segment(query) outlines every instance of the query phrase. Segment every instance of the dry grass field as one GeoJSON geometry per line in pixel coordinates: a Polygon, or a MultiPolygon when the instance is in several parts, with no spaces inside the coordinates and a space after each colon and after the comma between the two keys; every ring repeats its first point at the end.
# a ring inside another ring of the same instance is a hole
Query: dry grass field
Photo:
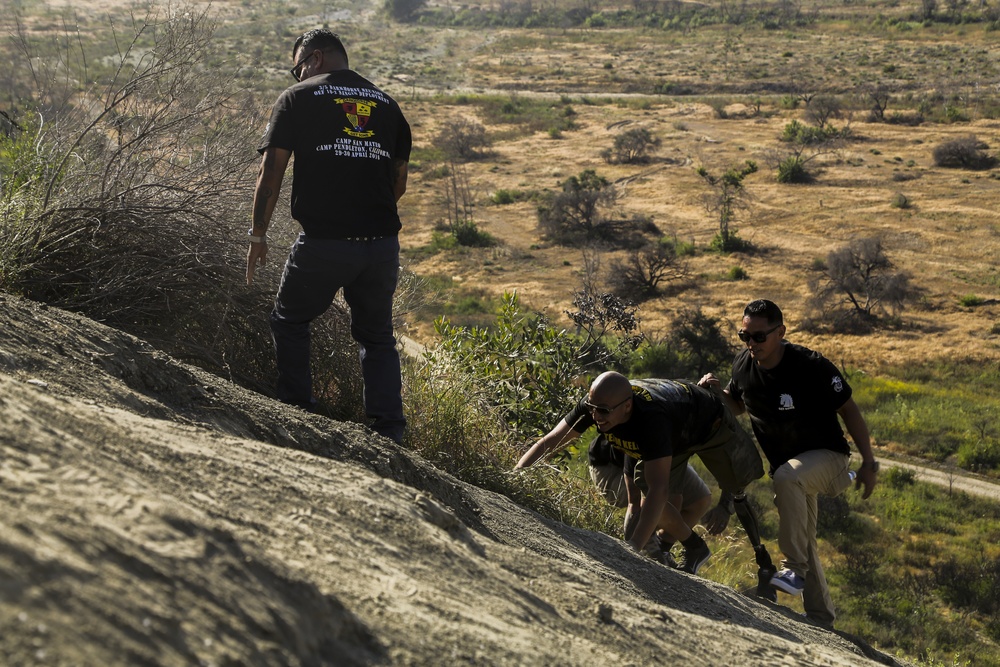
{"type": "MultiPolygon", "coordinates": [[[[691,260],[692,284],[681,291],[641,304],[646,331],[664,330],[681,307],[698,305],[711,314],[737,320],[743,305],[754,297],[769,297],[786,307],[793,339],[820,346],[832,357],[865,369],[915,358],[970,354],[996,358],[1000,337],[995,330],[1000,292],[1000,214],[997,209],[1000,182],[990,174],[934,168],[932,150],[939,142],[973,133],[993,146],[997,143],[1000,121],[914,128],[872,123],[853,123],[855,140],[837,152],[817,158],[818,181],[809,185],[780,185],[773,169],[763,167],[745,183],[754,200],[751,217],[738,225],[740,235],[754,243],[755,253],[727,255],[701,251],[691,260]],[[858,237],[879,236],[897,267],[910,272],[923,297],[905,312],[903,328],[865,336],[826,337],[821,343],[793,327],[805,308],[813,262],[858,237]],[[718,277],[735,265],[744,268],[750,280],[732,282],[718,277]],[[959,298],[973,293],[990,301],[976,308],[961,307],[959,298]],[[892,208],[894,194],[903,192],[913,205],[908,209],[892,208]],[[901,172],[914,180],[894,181],[901,172]]],[[[621,209],[651,216],[660,229],[705,250],[719,223],[703,204],[709,188],[694,170],[701,164],[716,172],[777,147],[783,125],[800,114],[783,110],[767,118],[718,119],[710,105],[694,100],[626,100],[594,104],[572,103],[578,128],[553,139],[541,132],[496,143],[497,157],[467,165],[476,199],[475,222],[502,242],[501,247],[447,252],[410,262],[417,274],[453,277],[465,289],[477,288],[492,294],[516,288],[531,306],[556,313],[569,308],[573,292],[582,285],[583,251],[549,244],[540,236],[533,202],[494,206],[488,200],[495,190],[559,189],[559,182],[588,168],[618,184],[621,209]],[[655,160],[643,165],[608,165],[599,154],[613,143],[615,131],[644,126],[662,140],[655,160]]],[[[433,226],[442,218],[439,187],[416,170],[403,206],[409,248],[428,243],[433,226]]],[[[416,99],[404,101],[416,126],[418,144],[426,142],[457,116],[474,114],[474,108],[416,99]]]]}

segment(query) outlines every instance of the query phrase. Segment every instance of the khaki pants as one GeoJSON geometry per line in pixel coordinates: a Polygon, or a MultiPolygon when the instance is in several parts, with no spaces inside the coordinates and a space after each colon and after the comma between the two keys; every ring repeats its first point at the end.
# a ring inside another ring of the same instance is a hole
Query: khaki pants
{"type": "Polygon", "coordinates": [[[816,536],[817,526],[817,495],[837,496],[851,484],[848,470],[849,456],[825,449],[806,452],[780,466],[774,473],[774,501],[779,514],[779,546],[784,556],[781,567],[789,569],[805,579],[803,598],[804,608],[809,617],[820,622],[832,624],[836,615],[819,555],[816,536]]]}

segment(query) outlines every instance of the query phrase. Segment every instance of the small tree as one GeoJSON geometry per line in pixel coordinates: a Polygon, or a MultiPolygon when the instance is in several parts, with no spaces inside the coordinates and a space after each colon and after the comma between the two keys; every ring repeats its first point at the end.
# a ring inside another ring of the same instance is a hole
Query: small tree
{"type": "Polygon", "coordinates": [[[822,94],[815,97],[810,101],[805,111],[805,117],[807,121],[820,128],[824,128],[834,119],[840,118],[843,110],[843,104],[839,97],[826,94],[822,94]]]}
{"type": "Polygon", "coordinates": [[[731,225],[739,215],[750,209],[751,197],[744,187],[743,182],[746,177],[757,171],[757,163],[748,159],[742,166],[734,166],[717,176],[709,173],[704,166],[698,168],[697,172],[714,191],[704,199],[707,211],[719,215],[719,232],[713,240],[712,247],[724,252],[732,252],[746,249],[748,244],[738,236],[735,229],[731,229],[731,225]]]}
{"type": "Polygon", "coordinates": [[[864,103],[868,105],[870,109],[870,119],[882,123],[885,119],[885,112],[891,99],[891,91],[889,86],[879,81],[867,83],[860,87],[860,94],[864,103]]]}
{"type": "Polygon", "coordinates": [[[813,295],[810,300],[810,308],[821,319],[832,325],[837,330],[858,332],[871,330],[883,316],[897,316],[914,293],[907,274],[896,269],[884,251],[881,241],[877,238],[862,238],[828,254],[824,275],[809,282],[813,295]]]}
{"type": "Polygon", "coordinates": [[[613,148],[609,151],[605,151],[603,156],[608,163],[639,163],[648,161],[650,152],[660,145],[660,139],[653,136],[648,128],[633,128],[615,137],[613,148]]]}
{"type": "Polygon", "coordinates": [[[580,237],[592,238],[597,228],[604,219],[600,209],[613,205],[617,198],[617,192],[612,184],[593,170],[585,170],[577,176],[572,176],[562,183],[562,191],[553,197],[549,203],[539,208],[539,223],[542,231],[554,239],[561,242],[580,237]]]}

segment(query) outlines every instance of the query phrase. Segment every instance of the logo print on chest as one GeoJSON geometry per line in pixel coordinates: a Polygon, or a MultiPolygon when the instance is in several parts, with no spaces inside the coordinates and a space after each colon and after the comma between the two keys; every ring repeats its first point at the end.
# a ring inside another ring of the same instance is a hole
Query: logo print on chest
{"type": "Polygon", "coordinates": [[[792,397],[788,394],[781,394],[779,398],[779,410],[784,411],[796,409],[795,408],[792,397]]]}

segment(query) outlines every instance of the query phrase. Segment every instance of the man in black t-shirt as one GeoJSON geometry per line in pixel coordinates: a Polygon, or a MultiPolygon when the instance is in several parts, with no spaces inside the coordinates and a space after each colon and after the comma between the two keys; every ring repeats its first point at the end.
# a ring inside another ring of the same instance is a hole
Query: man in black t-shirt
{"type": "Polygon", "coordinates": [[[756,519],[743,493],[744,487],[764,473],[757,449],[718,396],[713,392],[689,382],[659,379],[630,381],[619,373],[605,372],[594,380],[587,395],[550,432],[538,440],[518,461],[516,468],[527,467],[546,454],[563,448],[593,425],[617,449],[626,454],[624,478],[628,500],[624,533],[629,546],[637,552],[645,548],[657,527],[681,541],[685,550],[680,568],[694,574],[710,555],[708,547],[668,499],[672,489],[679,489],[689,456],[697,454],[726,493],[710,522],[710,532],[722,532],[733,511],[737,513],[755,547],[758,563],[769,575],[773,570],[769,555],[760,543],[756,519]],[[734,494],[737,501],[734,508],[727,508],[734,494]]]}
{"type": "Polygon", "coordinates": [[[288,257],[270,318],[278,369],[277,395],[282,401],[311,410],[314,404],[310,366],[310,322],[327,310],[341,287],[351,313],[351,336],[359,343],[366,412],[375,431],[400,443],[405,427],[401,396],[400,364],[392,323],[392,301],[399,271],[399,245],[397,235],[401,227],[396,204],[405,191],[411,143],[410,128],[395,100],[349,68],[348,55],[339,37],[328,30],[310,30],[294,43],[292,76],[299,82],[284,91],[275,104],[259,150],[263,156],[254,195],[246,280],[251,284],[256,268],[265,265],[267,254],[266,234],[289,160],[294,153],[291,212],[303,229],[288,257]]]}
{"type": "MultiPolygon", "coordinates": [[[[817,623],[831,628],[836,616],[819,556],[816,538],[818,494],[836,496],[850,485],[849,457],[850,448],[838,420],[839,414],[863,459],[855,486],[864,485],[864,498],[869,497],[875,487],[878,465],[872,453],[867,425],[852,397],[852,389],[835,366],[816,351],[786,342],[782,312],[773,302],[761,299],[750,303],[745,309],[739,336],[747,347],[734,361],[731,379],[723,393],[733,414],[748,413],[759,445],[769,462],[779,517],[779,545],[785,557],[782,569],[770,580],[773,587],[793,595],[802,595],[807,616],[817,623]]],[[[698,384],[719,386],[719,380],[709,373],[698,384]]]]}

